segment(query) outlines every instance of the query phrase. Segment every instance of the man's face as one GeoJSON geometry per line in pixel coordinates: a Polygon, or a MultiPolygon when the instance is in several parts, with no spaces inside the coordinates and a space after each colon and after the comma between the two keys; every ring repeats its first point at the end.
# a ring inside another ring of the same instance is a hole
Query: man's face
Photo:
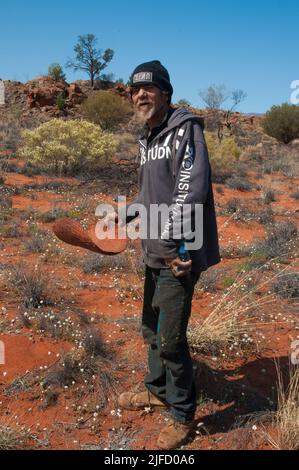
{"type": "Polygon", "coordinates": [[[153,85],[141,85],[132,88],[132,100],[138,115],[142,119],[146,121],[153,118],[157,114],[163,109],[167,107],[168,93],[163,91],[159,88],[153,85]]]}

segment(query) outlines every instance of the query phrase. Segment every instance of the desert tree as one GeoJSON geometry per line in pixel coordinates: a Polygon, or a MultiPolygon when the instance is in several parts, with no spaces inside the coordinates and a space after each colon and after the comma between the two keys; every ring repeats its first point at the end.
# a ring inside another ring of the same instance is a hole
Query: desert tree
{"type": "Polygon", "coordinates": [[[202,100],[206,105],[208,109],[215,111],[219,111],[221,108],[224,102],[230,99],[232,105],[223,111],[225,111],[224,116],[220,116],[217,122],[218,132],[218,136],[220,142],[223,137],[223,129],[227,128],[231,136],[232,123],[231,118],[232,113],[241,102],[245,99],[247,95],[244,90],[240,89],[236,89],[232,91],[228,91],[225,85],[218,85],[212,84],[207,89],[199,91],[199,95],[202,100]]]}
{"type": "Polygon", "coordinates": [[[212,110],[220,109],[223,103],[228,99],[230,95],[227,90],[225,86],[226,85],[219,85],[211,84],[207,89],[201,90],[199,91],[199,95],[202,100],[207,106],[208,109],[214,109],[212,110]]]}
{"type": "Polygon", "coordinates": [[[107,67],[108,63],[112,60],[114,53],[113,49],[106,49],[103,53],[101,49],[97,49],[97,38],[92,34],[88,34],[84,35],[79,35],[77,44],[74,46],[75,58],[67,60],[66,67],[75,69],[73,71],[81,70],[85,72],[89,75],[91,86],[95,85],[94,84],[94,80],[100,78],[100,73],[103,69],[107,67]]]}
{"type": "Polygon", "coordinates": [[[231,98],[233,103],[231,109],[230,107],[230,112],[232,112],[247,96],[246,92],[244,90],[240,89],[236,89],[231,92],[231,98]]]}
{"type": "Polygon", "coordinates": [[[224,121],[219,123],[218,128],[218,137],[220,141],[222,140],[223,136],[223,128],[226,127],[229,131],[231,135],[232,122],[231,119],[232,113],[237,107],[247,96],[246,92],[244,90],[240,89],[236,89],[231,92],[230,97],[232,103],[231,107],[226,110],[224,118],[224,121]]]}

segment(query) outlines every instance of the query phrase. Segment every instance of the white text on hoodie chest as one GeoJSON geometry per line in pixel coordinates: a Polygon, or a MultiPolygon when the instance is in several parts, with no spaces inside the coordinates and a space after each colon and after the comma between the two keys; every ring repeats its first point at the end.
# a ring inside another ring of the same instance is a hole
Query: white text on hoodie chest
{"type": "Polygon", "coordinates": [[[143,165],[147,162],[150,161],[155,161],[165,159],[169,159],[171,156],[172,148],[168,144],[171,138],[172,133],[169,133],[164,141],[160,143],[160,142],[153,146],[149,146],[148,148],[143,147],[145,146],[140,146],[140,164],[143,165]]]}

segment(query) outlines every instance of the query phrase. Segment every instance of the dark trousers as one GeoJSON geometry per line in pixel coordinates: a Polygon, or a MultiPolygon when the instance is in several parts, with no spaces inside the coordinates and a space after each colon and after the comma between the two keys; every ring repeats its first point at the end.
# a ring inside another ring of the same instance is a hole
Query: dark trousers
{"type": "Polygon", "coordinates": [[[193,378],[193,368],[186,335],[187,326],[191,311],[191,304],[195,285],[199,277],[198,273],[189,273],[186,277],[176,278],[169,269],[156,269],[146,266],[142,326],[142,330],[145,343],[149,345],[148,356],[149,373],[145,378],[145,385],[151,392],[170,406],[171,413],[176,420],[184,423],[194,418],[196,407],[196,393],[193,378]]]}

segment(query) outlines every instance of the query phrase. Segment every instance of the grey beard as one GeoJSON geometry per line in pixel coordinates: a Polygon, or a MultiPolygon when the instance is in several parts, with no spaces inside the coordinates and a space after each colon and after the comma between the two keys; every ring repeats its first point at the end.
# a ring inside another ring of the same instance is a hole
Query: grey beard
{"type": "Polygon", "coordinates": [[[145,122],[153,117],[156,112],[156,111],[155,107],[153,107],[146,113],[145,113],[137,108],[136,110],[136,114],[138,118],[144,122],[145,122]]]}

